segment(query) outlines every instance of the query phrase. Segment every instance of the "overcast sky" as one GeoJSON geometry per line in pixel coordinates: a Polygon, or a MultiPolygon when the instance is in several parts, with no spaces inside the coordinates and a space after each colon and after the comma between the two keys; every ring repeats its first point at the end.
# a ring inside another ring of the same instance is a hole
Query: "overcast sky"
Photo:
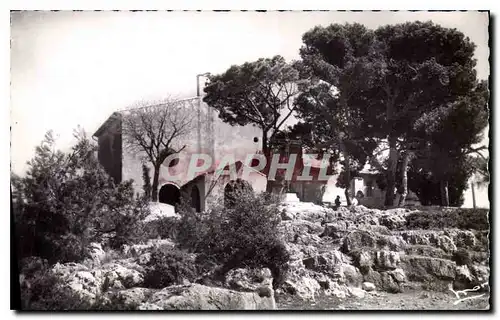
{"type": "Polygon", "coordinates": [[[487,13],[467,12],[428,13],[424,12],[270,12],[266,13],[246,12],[65,12],[24,12],[11,14],[11,122],[12,126],[11,149],[12,170],[20,174],[26,169],[25,162],[32,157],[34,148],[41,140],[46,130],[53,129],[59,137],[59,145],[64,148],[71,142],[73,129],[81,125],[92,134],[114,110],[125,108],[138,100],[160,99],[166,96],[189,97],[196,94],[196,74],[207,72],[216,73],[223,71],[232,65],[280,54],[289,60],[298,58],[302,34],[317,25],[327,25],[331,23],[359,22],[373,29],[381,25],[416,20],[431,20],[444,26],[459,29],[477,45],[476,53],[478,77],[485,79],[489,76],[488,21],[487,13]]]}

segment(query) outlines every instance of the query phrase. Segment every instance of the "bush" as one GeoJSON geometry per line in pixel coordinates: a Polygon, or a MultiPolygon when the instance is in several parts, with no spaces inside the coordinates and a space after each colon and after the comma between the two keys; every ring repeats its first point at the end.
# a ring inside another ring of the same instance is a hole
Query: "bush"
{"type": "Polygon", "coordinates": [[[161,248],[152,252],[150,261],[146,264],[146,272],[144,278],[144,287],[160,289],[175,284],[182,284],[183,280],[194,281],[198,275],[196,265],[193,257],[184,251],[168,248],[161,248]]]}
{"type": "Polygon", "coordinates": [[[455,261],[458,266],[465,265],[470,265],[471,263],[471,255],[468,250],[461,248],[459,249],[453,253],[452,260],[455,261]]]}
{"type": "Polygon", "coordinates": [[[101,242],[105,234],[113,234],[110,243],[113,247],[119,247],[125,243],[133,241],[140,237],[140,222],[149,213],[147,203],[142,199],[135,197],[131,180],[116,185],[112,178],[106,174],[94,154],[95,147],[85,135],[77,135],[78,141],[70,153],[65,153],[54,148],[55,141],[49,132],[40,146],[36,148],[34,157],[28,164],[28,170],[24,177],[13,176],[11,180],[14,205],[14,219],[16,227],[16,241],[19,257],[38,256],[48,259],[49,263],[79,261],[85,258],[85,250],[91,242],[101,242]]]}
{"type": "Polygon", "coordinates": [[[407,218],[407,229],[432,229],[455,228],[470,230],[489,230],[488,209],[475,209],[459,208],[448,210],[444,210],[437,208],[433,208],[426,211],[420,211],[410,214],[407,218]]]}
{"type": "Polygon", "coordinates": [[[164,217],[157,220],[151,221],[144,223],[144,231],[145,229],[144,239],[155,239],[159,238],[164,239],[173,239],[176,237],[177,231],[179,227],[179,219],[176,217],[164,217]]]}
{"type": "Polygon", "coordinates": [[[234,198],[239,200],[231,205],[228,209],[220,206],[209,212],[200,214],[187,210],[181,210],[181,216],[176,240],[184,248],[194,252],[203,253],[204,259],[220,266],[217,275],[221,278],[231,269],[243,267],[258,268],[269,268],[273,275],[275,288],[280,284],[286,271],[286,266],[289,259],[289,255],[283,242],[279,236],[278,227],[280,220],[280,214],[276,203],[269,203],[269,199],[262,195],[257,196],[245,190],[236,190],[234,198]]]}

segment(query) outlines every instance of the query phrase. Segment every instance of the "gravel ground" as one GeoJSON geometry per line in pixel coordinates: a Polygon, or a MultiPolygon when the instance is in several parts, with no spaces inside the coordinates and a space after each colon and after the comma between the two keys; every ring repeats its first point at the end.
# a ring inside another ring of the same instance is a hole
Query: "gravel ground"
{"type": "MultiPolygon", "coordinates": [[[[315,302],[305,302],[293,296],[284,294],[276,296],[277,305],[278,309],[285,310],[489,310],[490,306],[488,293],[481,297],[464,301],[454,304],[458,300],[453,293],[449,293],[425,291],[415,291],[393,294],[382,292],[366,293],[363,298],[356,298],[352,297],[344,299],[340,299],[335,297],[323,296],[317,297],[315,302]]],[[[473,296],[471,293],[468,297],[473,296]]],[[[480,293],[473,295],[480,295],[480,293]]]]}

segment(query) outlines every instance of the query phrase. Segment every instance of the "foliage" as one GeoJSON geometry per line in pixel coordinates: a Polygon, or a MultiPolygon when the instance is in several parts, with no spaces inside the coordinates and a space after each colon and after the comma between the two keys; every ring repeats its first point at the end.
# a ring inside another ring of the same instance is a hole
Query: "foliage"
{"type": "MultiPolygon", "coordinates": [[[[488,110],[487,105],[489,96],[486,82],[478,82],[466,96],[461,97],[455,102],[437,109],[425,114],[415,123],[414,127],[420,131],[426,142],[421,144],[418,156],[413,162],[410,179],[414,179],[413,183],[418,185],[419,180],[433,185],[446,180],[449,185],[449,204],[460,206],[463,202],[462,195],[464,190],[468,188],[468,181],[474,172],[479,172],[484,184],[489,180],[486,160],[480,151],[486,149],[485,146],[476,148],[472,146],[480,143],[483,138],[483,131],[488,123],[488,110]],[[476,153],[476,157],[471,156],[476,153]]],[[[426,200],[424,196],[424,203],[445,204],[441,196],[439,202],[426,200]]]]}
{"type": "MultiPolygon", "coordinates": [[[[396,168],[400,154],[404,152],[417,152],[435,142],[436,136],[423,135],[417,124],[421,123],[430,128],[439,128],[443,120],[439,110],[458,103],[473,92],[476,85],[475,61],[473,57],[475,45],[459,31],[442,27],[431,22],[409,22],[401,24],[384,26],[375,30],[377,49],[380,58],[374,85],[363,93],[367,98],[367,106],[371,111],[373,119],[377,119],[373,135],[386,137],[390,148],[389,162],[385,171],[388,190],[393,190],[397,182],[396,176],[396,168]]],[[[466,117],[455,123],[463,129],[463,136],[469,135],[471,125],[466,117]]],[[[387,192],[386,197],[386,205],[393,205],[393,193],[387,192]]],[[[451,141],[449,145],[442,145],[446,151],[453,145],[451,141]]]]}
{"type": "Polygon", "coordinates": [[[469,251],[463,248],[459,248],[458,250],[453,253],[453,255],[452,260],[456,262],[457,265],[470,265],[471,263],[471,255],[469,251]]]}
{"type": "Polygon", "coordinates": [[[307,123],[314,123],[311,136],[316,148],[342,154],[343,173],[338,181],[337,186],[345,188],[347,196],[351,178],[351,173],[355,175],[363,166],[376,147],[375,136],[367,132],[374,124],[375,119],[371,118],[363,96],[360,92],[370,87],[374,79],[378,57],[373,47],[375,39],[374,32],[357,23],[353,24],[333,24],[327,27],[316,27],[303,35],[304,46],[300,49],[302,75],[309,80],[307,88],[297,98],[297,112],[300,118],[307,123]]]}
{"type": "Polygon", "coordinates": [[[277,228],[281,218],[276,204],[268,204],[269,199],[261,195],[255,195],[250,192],[237,192],[236,197],[239,201],[235,203],[234,207],[228,208],[218,207],[210,212],[199,214],[183,209],[177,237],[177,242],[186,249],[203,254],[203,259],[221,266],[218,271],[220,276],[225,275],[229,270],[240,267],[269,267],[275,279],[275,286],[279,285],[286,270],[285,265],[290,257],[279,235],[277,228]]]}
{"type": "Polygon", "coordinates": [[[144,196],[148,199],[152,198],[151,197],[151,187],[152,189],[151,182],[150,171],[146,164],[142,164],[142,170],[143,186],[144,196]]]}
{"type": "Polygon", "coordinates": [[[99,164],[94,153],[94,146],[84,134],[75,135],[78,140],[71,153],[67,154],[54,148],[55,142],[50,131],[40,146],[36,148],[34,157],[28,164],[28,169],[25,177],[12,177],[14,198],[16,202],[15,211],[16,235],[20,258],[28,256],[37,256],[48,259],[49,263],[75,261],[85,259],[85,250],[91,242],[100,242],[105,233],[113,233],[112,243],[117,247],[135,237],[138,223],[148,214],[148,209],[142,200],[134,198],[133,187],[130,181],[116,185],[99,164]]]}
{"type": "MultiPolygon", "coordinates": [[[[218,111],[220,119],[232,125],[245,125],[250,124],[262,129],[262,151],[267,160],[264,172],[269,172],[271,155],[270,142],[279,131],[282,126],[295,110],[293,99],[297,94],[300,85],[299,73],[292,64],[287,63],[283,57],[275,56],[271,58],[262,58],[252,62],[247,62],[241,65],[233,65],[222,74],[209,76],[209,82],[204,89],[206,94],[203,100],[211,107],[218,111]]],[[[270,191],[272,183],[268,182],[266,190],[270,191]]]]}
{"type": "Polygon", "coordinates": [[[155,288],[160,289],[175,284],[182,284],[183,280],[194,281],[197,276],[197,268],[193,256],[184,251],[170,248],[160,248],[162,249],[157,249],[151,253],[151,258],[146,267],[146,271],[144,279],[144,286],[150,288],[155,288]]]}
{"type": "Polygon", "coordinates": [[[442,210],[438,208],[436,209],[429,208],[429,210],[413,212],[407,216],[407,229],[411,230],[414,229],[434,229],[455,228],[467,230],[490,230],[488,216],[489,210],[485,209],[468,209],[464,208],[449,210],[442,210]]]}
{"type": "Polygon", "coordinates": [[[173,239],[176,237],[178,227],[179,229],[180,220],[176,217],[163,217],[156,220],[144,223],[144,239],[154,239],[158,238],[163,239],[173,239]]]}

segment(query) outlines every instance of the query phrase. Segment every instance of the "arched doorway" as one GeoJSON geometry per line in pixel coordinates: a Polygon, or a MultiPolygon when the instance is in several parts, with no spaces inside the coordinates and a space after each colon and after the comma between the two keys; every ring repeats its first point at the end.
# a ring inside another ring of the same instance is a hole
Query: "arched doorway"
{"type": "Polygon", "coordinates": [[[165,203],[173,206],[177,205],[180,201],[180,190],[175,185],[169,184],[164,184],[160,189],[159,194],[159,198],[158,198],[160,203],[165,203]]]}
{"type": "Polygon", "coordinates": [[[200,194],[199,190],[197,186],[193,186],[191,190],[191,205],[196,211],[197,212],[201,212],[201,203],[200,194]]]}

